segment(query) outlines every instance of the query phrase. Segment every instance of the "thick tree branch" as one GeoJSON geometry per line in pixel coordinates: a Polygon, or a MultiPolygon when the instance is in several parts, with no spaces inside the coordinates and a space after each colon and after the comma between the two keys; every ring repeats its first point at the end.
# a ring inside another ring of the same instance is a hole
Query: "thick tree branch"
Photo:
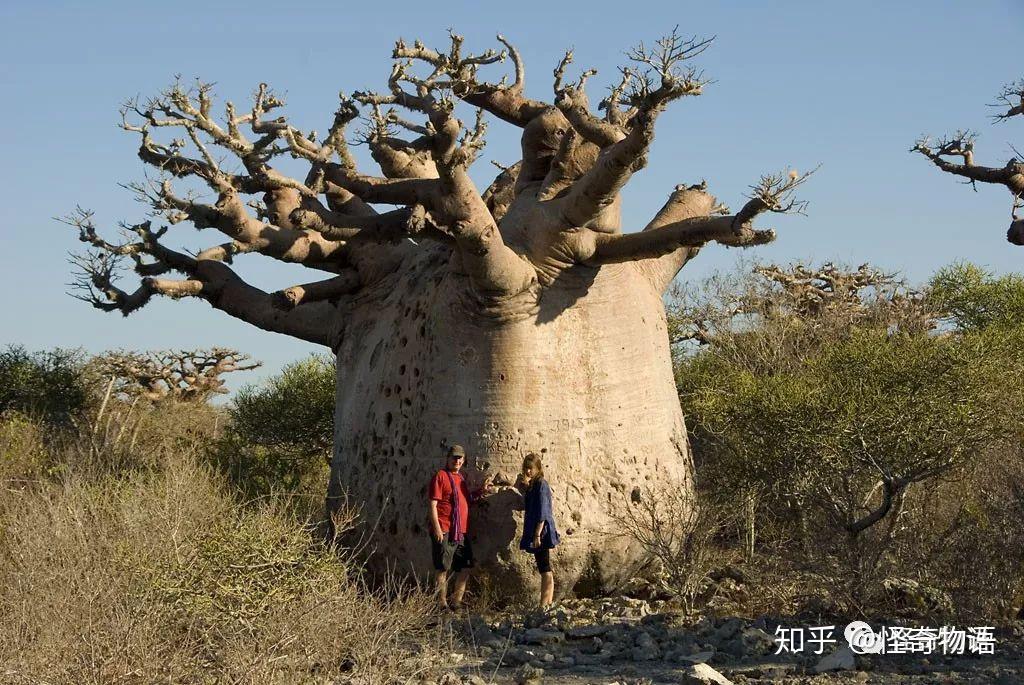
{"type": "Polygon", "coordinates": [[[275,306],[280,309],[288,311],[302,304],[335,299],[343,295],[353,293],[361,287],[361,283],[358,273],[353,269],[347,269],[334,278],[290,287],[273,293],[271,297],[275,306]]]}
{"type": "Polygon", "coordinates": [[[766,244],[775,240],[776,234],[772,229],[754,230],[748,222],[740,223],[743,219],[741,214],[721,216],[690,218],[651,230],[627,234],[598,234],[596,242],[597,249],[591,263],[602,264],[658,258],[683,247],[700,247],[711,241],[734,247],[747,247],[766,244]]]}
{"type": "Polygon", "coordinates": [[[92,213],[80,209],[78,214],[62,220],[79,229],[79,239],[98,249],[84,255],[72,257],[72,261],[80,270],[71,286],[73,295],[104,311],[118,311],[126,316],[147,304],[155,294],[174,298],[195,297],[204,299],[216,308],[263,329],[290,335],[312,342],[328,345],[332,344],[335,332],[323,324],[335,313],[332,306],[325,303],[313,303],[296,307],[286,312],[276,307],[272,296],[246,283],[222,261],[197,258],[172,250],[161,244],[158,239],[165,230],[153,232],[148,221],[126,229],[141,238],[138,242],[121,245],[110,243],[99,237],[92,222],[92,213]],[[141,275],[153,272],[179,271],[187,277],[182,280],[161,278],[145,275],[136,291],[130,294],[115,285],[122,271],[120,261],[129,256],[136,262],[136,271],[141,275]],[[149,264],[142,260],[143,254],[155,260],[149,264]]]}
{"type": "Polygon", "coordinates": [[[945,172],[966,178],[971,182],[980,182],[1003,185],[1015,194],[1024,193],[1024,160],[1014,156],[1003,168],[979,166],[974,163],[974,146],[976,135],[968,131],[958,131],[951,136],[933,143],[927,136],[917,141],[911,151],[920,153],[930,160],[935,166],[945,172]],[[962,163],[951,162],[946,157],[962,157],[962,163]]]}
{"type": "Polygon", "coordinates": [[[601,119],[591,113],[588,98],[585,91],[585,83],[588,78],[597,73],[595,69],[585,70],[575,84],[563,85],[564,73],[567,66],[572,62],[574,55],[570,49],[565,55],[554,71],[555,105],[583,138],[602,148],[612,145],[625,137],[626,133],[622,128],[610,122],[601,119]]]}
{"type": "Polygon", "coordinates": [[[424,208],[420,205],[368,216],[344,214],[327,209],[318,203],[310,209],[295,209],[291,216],[292,223],[299,227],[316,231],[328,239],[348,242],[359,241],[393,241],[403,237],[420,236],[444,242],[450,242],[451,238],[441,229],[434,224],[424,208]]]}
{"type": "Polygon", "coordinates": [[[504,167],[493,162],[501,170],[489,187],[482,193],[481,197],[496,222],[500,222],[515,198],[515,188],[522,164],[518,162],[509,167],[504,167]]]}
{"type": "Polygon", "coordinates": [[[630,121],[630,130],[623,138],[603,148],[594,166],[576,182],[563,202],[562,216],[568,227],[583,227],[599,216],[610,205],[633,174],[646,165],[646,154],[654,138],[654,127],[658,114],[671,102],[686,95],[699,95],[707,82],[694,69],[681,70],[678,64],[703,52],[712,40],[682,39],[674,30],[671,35],[658,41],[656,49],[649,51],[642,45],[629,53],[632,60],[649,66],[651,70],[635,78],[629,101],[638,109],[630,121]],[[655,77],[661,80],[656,86],[655,77]]]}

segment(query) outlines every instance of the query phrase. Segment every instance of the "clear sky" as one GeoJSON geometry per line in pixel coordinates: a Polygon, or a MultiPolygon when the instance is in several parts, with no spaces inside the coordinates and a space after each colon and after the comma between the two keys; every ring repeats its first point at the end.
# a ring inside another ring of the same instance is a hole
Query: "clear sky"
{"type": "MultiPolygon", "coordinates": [[[[907,151],[917,136],[968,127],[982,132],[976,151],[978,162],[1000,164],[1024,144],[1024,120],[991,125],[986,106],[1005,83],[1024,77],[1024,1],[906,2],[557,2],[475,3],[379,2],[344,3],[192,2],[60,2],[9,0],[0,8],[0,91],[6,104],[0,114],[0,223],[5,300],[0,327],[0,345],[20,342],[31,349],[82,346],[88,351],[229,345],[265,361],[264,375],[318,348],[250,327],[195,301],[156,300],[129,318],[103,313],[65,295],[69,272],[65,254],[80,247],[72,231],[51,220],[79,204],[94,209],[101,227],[143,217],[142,208],[116,184],[142,178],[136,139],[116,128],[118,106],[127,96],[156,94],[178,74],[216,82],[216,94],[242,104],[261,80],[287,96],[286,114],[301,129],[327,130],[339,90],[382,89],[389,72],[391,46],[399,36],[444,48],[448,26],[465,35],[471,51],[494,46],[497,31],[516,43],[525,57],[528,94],[550,100],[552,69],[567,47],[574,47],[578,66],[600,70],[587,86],[593,102],[613,80],[625,50],[642,40],[650,41],[679,25],[681,33],[718,36],[697,62],[715,82],[701,97],[679,101],[661,118],[649,167],[630,182],[624,197],[625,230],[642,227],[676,184],[707,180],[713,193],[736,209],[758,175],[790,165],[802,170],[823,164],[801,196],[810,201],[808,217],[769,217],[761,223],[779,230],[777,243],[743,253],[759,261],[826,260],[876,264],[920,281],[951,260],[969,259],[1001,273],[1019,269],[1024,251],[1005,242],[1011,197],[1002,187],[980,186],[977,194],[907,151]]],[[[269,291],[311,279],[309,270],[283,268],[252,254],[235,262],[244,277],[269,291]]],[[[510,164],[518,158],[515,132],[493,121],[487,150],[474,169],[482,189],[491,173],[487,158],[510,164]]],[[[683,278],[698,278],[733,264],[739,253],[712,245],[684,270],[683,278]]],[[[178,245],[211,245],[217,237],[180,224],[178,245]]]]}

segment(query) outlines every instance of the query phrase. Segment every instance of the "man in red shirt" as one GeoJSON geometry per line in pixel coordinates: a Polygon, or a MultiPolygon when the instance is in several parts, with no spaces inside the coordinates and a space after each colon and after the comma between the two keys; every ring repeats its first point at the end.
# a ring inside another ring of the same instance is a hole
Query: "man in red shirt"
{"type": "Polygon", "coordinates": [[[435,579],[441,607],[448,608],[447,593],[448,574],[455,574],[455,581],[452,593],[452,604],[456,609],[461,605],[469,575],[469,570],[474,564],[472,547],[468,537],[469,503],[490,490],[491,477],[486,478],[480,491],[471,494],[461,472],[466,456],[464,448],[460,445],[452,445],[447,451],[445,467],[436,473],[429,486],[429,509],[431,529],[432,557],[435,570],[435,579]]]}

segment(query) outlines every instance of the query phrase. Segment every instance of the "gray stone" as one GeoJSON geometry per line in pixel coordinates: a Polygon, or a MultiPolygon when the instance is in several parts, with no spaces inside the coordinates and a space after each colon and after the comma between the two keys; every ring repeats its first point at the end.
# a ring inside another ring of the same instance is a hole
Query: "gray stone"
{"type": "Polygon", "coordinates": [[[631,651],[631,657],[633,661],[642,662],[657,660],[661,658],[661,653],[656,644],[648,647],[634,646],[631,651]]]}
{"type": "Polygon", "coordinates": [[[713,632],[715,628],[714,623],[708,616],[703,616],[693,627],[693,631],[703,637],[708,635],[713,632]]]}
{"type": "Polygon", "coordinates": [[[772,635],[761,629],[757,628],[747,628],[741,632],[741,640],[743,648],[742,656],[762,656],[774,653],[777,648],[776,642],[772,635]]]}
{"type": "Polygon", "coordinates": [[[504,649],[508,643],[507,639],[496,637],[486,642],[483,646],[499,652],[504,649]]]}
{"type": "Polygon", "coordinates": [[[706,664],[701,663],[687,666],[683,671],[678,682],[684,685],[734,685],[731,681],[714,669],[706,664]]]}
{"type": "Polygon", "coordinates": [[[645,631],[641,631],[636,634],[634,641],[635,646],[647,647],[655,645],[655,641],[651,634],[645,631]]]}
{"type": "Polygon", "coordinates": [[[855,668],[856,662],[854,654],[848,646],[842,646],[832,653],[823,657],[814,668],[816,673],[822,673],[830,671],[851,670],[855,668]]]}
{"type": "Polygon", "coordinates": [[[702,664],[707,662],[715,656],[715,651],[701,651],[699,652],[693,653],[686,655],[681,655],[676,659],[676,663],[702,664]]]}
{"type": "Polygon", "coordinates": [[[726,641],[721,641],[718,646],[720,651],[733,657],[742,658],[745,654],[745,646],[740,636],[737,636],[726,641]]]}
{"type": "Polygon", "coordinates": [[[524,663],[513,675],[513,679],[516,685],[539,685],[542,681],[544,670],[524,663]]]}
{"type": "Polygon", "coordinates": [[[527,663],[535,659],[537,655],[531,650],[525,649],[521,647],[510,647],[505,654],[503,661],[505,663],[514,666],[527,663]]]}
{"type": "Polygon", "coordinates": [[[612,626],[600,624],[590,624],[572,628],[567,631],[566,635],[571,639],[585,639],[600,636],[606,634],[612,626]]]}
{"type": "Polygon", "coordinates": [[[526,644],[539,645],[548,645],[558,643],[564,641],[565,637],[562,632],[554,630],[548,630],[541,628],[532,628],[525,631],[521,637],[521,641],[526,644]]]}
{"type": "Polygon", "coordinates": [[[744,624],[742,619],[733,617],[726,620],[720,625],[714,633],[712,639],[718,642],[723,642],[730,640],[738,635],[742,629],[744,624]]]}
{"type": "Polygon", "coordinates": [[[581,654],[575,657],[576,666],[591,666],[608,664],[612,660],[613,656],[611,652],[603,651],[596,654],[581,654]]]}

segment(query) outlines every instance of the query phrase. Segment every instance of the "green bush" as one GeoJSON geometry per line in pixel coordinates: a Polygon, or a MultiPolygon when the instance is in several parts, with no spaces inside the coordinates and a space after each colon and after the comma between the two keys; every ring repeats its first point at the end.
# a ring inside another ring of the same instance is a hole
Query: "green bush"
{"type": "Polygon", "coordinates": [[[90,400],[89,388],[83,375],[84,359],[80,351],[57,348],[47,351],[29,352],[22,346],[11,345],[0,351],[0,412],[18,411],[54,424],[66,424],[87,407],[90,400]]]}
{"type": "MultiPolygon", "coordinates": [[[[780,270],[771,266],[704,301],[674,311],[715,315],[697,322],[701,342],[676,355],[676,377],[693,444],[700,492],[745,513],[744,550],[749,559],[759,550],[780,551],[827,579],[834,598],[844,602],[884,602],[877,592],[885,579],[894,587],[912,587],[921,580],[961,594],[970,590],[969,578],[944,549],[942,539],[956,540],[961,552],[971,547],[1012,560],[1018,556],[985,538],[985,530],[999,530],[1000,539],[1015,545],[1024,531],[1010,532],[1012,518],[987,516],[988,523],[934,503],[937,497],[966,503],[972,511],[986,511],[984,490],[960,485],[983,464],[1004,461],[1020,440],[1015,409],[1024,398],[1024,327],[1009,325],[1018,281],[1011,278],[988,284],[969,269],[942,277],[944,293],[879,290],[870,283],[871,270],[844,271],[833,268],[780,270]],[[943,320],[956,322],[952,331],[937,325],[943,320]],[[776,284],[765,283],[764,272],[772,274],[776,284]]],[[[684,319],[675,330],[694,327],[684,319]]],[[[1003,487],[1000,498],[1013,500],[1003,487]]]]}
{"type": "Polygon", "coordinates": [[[931,278],[928,291],[929,297],[945,314],[948,320],[957,331],[967,331],[980,329],[992,326],[1017,327],[1024,324],[1024,277],[1018,274],[1010,274],[998,277],[989,271],[970,263],[959,262],[942,269],[931,278]]]}
{"type": "Polygon", "coordinates": [[[230,422],[222,437],[212,445],[208,453],[213,462],[246,497],[261,497],[272,492],[290,492],[307,491],[322,499],[333,442],[333,417],[335,397],[335,374],[333,360],[326,356],[312,356],[284,367],[280,374],[257,385],[248,386],[239,391],[229,408],[230,422]]]}
{"type": "Polygon", "coordinates": [[[286,366],[280,374],[259,384],[244,387],[236,395],[230,409],[235,432],[247,442],[269,448],[307,454],[329,454],[333,443],[333,421],[335,398],[335,371],[333,358],[322,355],[314,355],[286,366]]]}

